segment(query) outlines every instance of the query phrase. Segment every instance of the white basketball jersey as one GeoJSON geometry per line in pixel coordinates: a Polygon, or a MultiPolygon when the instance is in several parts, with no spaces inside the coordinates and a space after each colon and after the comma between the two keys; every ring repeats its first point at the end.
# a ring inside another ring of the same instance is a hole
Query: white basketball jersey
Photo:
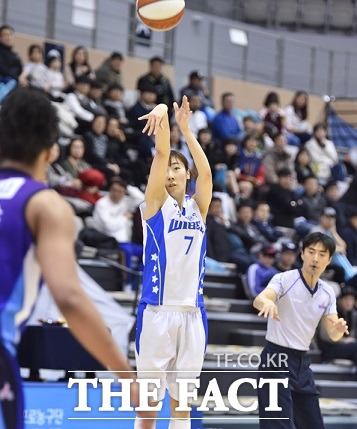
{"type": "MultiPolygon", "coordinates": [[[[143,221],[144,251],[143,255],[144,263],[143,288],[141,301],[153,305],[174,305],[203,306],[203,280],[205,268],[206,240],[206,227],[196,202],[186,195],[182,212],[175,199],[169,196],[160,210],[151,218],[143,221]]],[[[140,207],[143,214],[145,207],[145,201],[140,207]]]]}

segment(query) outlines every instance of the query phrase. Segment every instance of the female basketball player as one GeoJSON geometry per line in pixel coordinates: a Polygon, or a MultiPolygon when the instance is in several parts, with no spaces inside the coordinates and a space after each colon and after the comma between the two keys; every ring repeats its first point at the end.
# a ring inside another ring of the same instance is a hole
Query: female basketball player
{"type": "MultiPolygon", "coordinates": [[[[183,96],[181,107],[174,103],[175,118],[187,143],[198,172],[195,194],[191,198],[186,195],[186,188],[190,175],[186,158],[181,154],[174,151],[170,152],[170,131],[167,105],[160,104],[140,119],[147,119],[147,123],[143,131],[155,136],[155,154],[151,168],[145,195],[145,202],[141,205],[144,239],[144,264],[143,291],[137,318],[136,353],[138,375],[144,378],[160,378],[161,382],[156,403],[163,399],[167,388],[171,398],[171,414],[170,429],[190,429],[189,412],[175,411],[178,404],[178,391],[177,378],[194,378],[199,376],[203,362],[206,343],[207,323],[203,305],[203,280],[205,265],[206,230],[205,221],[212,194],[212,180],[210,166],[202,149],[189,128],[188,122],[191,114],[187,97],[183,96]]],[[[139,413],[134,428],[155,428],[154,420],[141,420],[146,417],[156,418],[157,412],[139,413]]]]}

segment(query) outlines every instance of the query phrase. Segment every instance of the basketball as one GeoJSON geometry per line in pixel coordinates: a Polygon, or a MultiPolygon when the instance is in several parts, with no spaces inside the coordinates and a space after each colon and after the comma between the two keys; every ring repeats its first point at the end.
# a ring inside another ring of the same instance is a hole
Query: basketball
{"type": "Polygon", "coordinates": [[[137,14],[140,20],[149,28],[156,31],[166,31],[175,27],[181,20],[185,12],[185,0],[137,0],[137,14]]]}

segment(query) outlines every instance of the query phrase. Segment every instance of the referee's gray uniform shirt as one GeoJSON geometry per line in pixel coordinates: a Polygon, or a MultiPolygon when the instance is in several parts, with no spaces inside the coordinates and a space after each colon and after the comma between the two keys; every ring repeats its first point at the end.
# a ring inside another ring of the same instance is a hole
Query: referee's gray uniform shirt
{"type": "Polygon", "coordinates": [[[281,346],[304,351],[308,351],[316,329],[321,317],[331,314],[337,314],[336,305],[336,298],[333,289],[325,282],[319,279],[316,286],[312,289],[305,281],[300,270],[296,269],[276,274],[266,287],[275,290],[277,297],[276,304],[278,308],[278,314],[281,321],[277,321],[269,317],[268,322],[266,340],[281,346]]]}

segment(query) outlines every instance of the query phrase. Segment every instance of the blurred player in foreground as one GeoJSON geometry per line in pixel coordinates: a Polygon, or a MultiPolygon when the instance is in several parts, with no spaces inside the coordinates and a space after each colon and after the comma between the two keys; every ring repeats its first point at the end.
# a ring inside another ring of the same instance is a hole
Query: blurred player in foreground
{"type": "MultiPolygon", "coordinates": [[[[15,90],[4,100],[0,113],[0,309],[0,427],[8,429],[23,429],[23,397],[20,374],[16,356],[16,345],[20,338],[22,328],[29,317],[37,297],[43,276],[72,332],[85,348],[105,367],[114,371],[128,371],[119,373],[119,377],[136,379],[125,356],[119,351],[98,312],[81,287],[76,271],[74,248],[75,230],[73,213],[69,205],[53,190],[48,189],[43,183],[52,146],[57,139],[57,122],[55,113],[49,101],[43,93],[38,90],[21,88],[15,90]]],[[[137,384],[132,382],[132,400],[135,405],[138,401],[137,384]]]]}

